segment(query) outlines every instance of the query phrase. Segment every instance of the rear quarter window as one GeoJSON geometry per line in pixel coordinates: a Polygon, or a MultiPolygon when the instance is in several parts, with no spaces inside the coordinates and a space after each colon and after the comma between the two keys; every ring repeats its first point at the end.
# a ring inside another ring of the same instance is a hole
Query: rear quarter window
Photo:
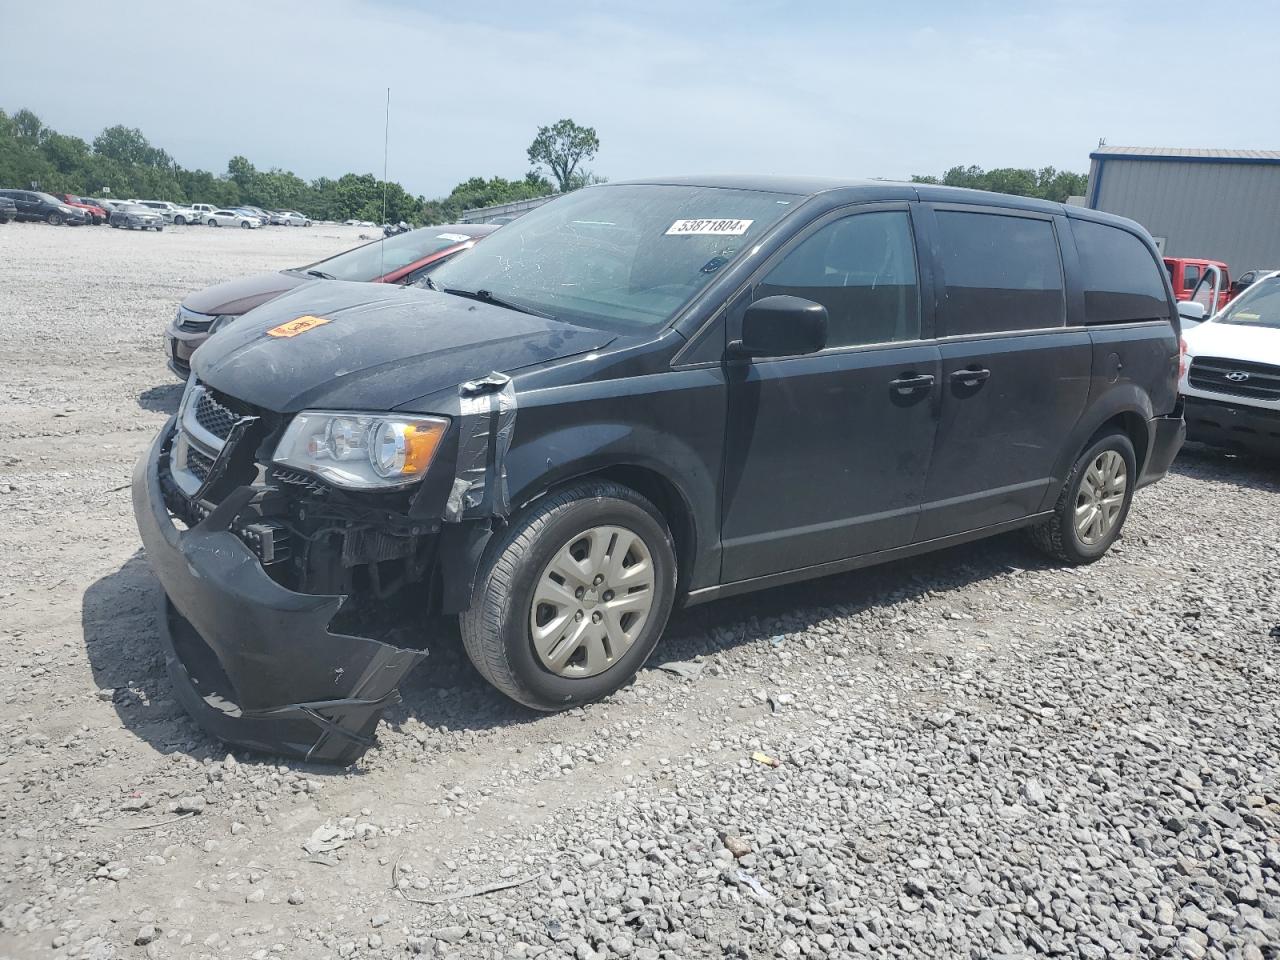
{"type": "Polygon", "coordinates": [[[1138,237],[1118,227],[1081,220],[1072,220],[1072,230],[1075,237],[1085,303],[1085,323],[1104,324],[1169,318],[1169,307],[1160,265],[1138,237]]]}

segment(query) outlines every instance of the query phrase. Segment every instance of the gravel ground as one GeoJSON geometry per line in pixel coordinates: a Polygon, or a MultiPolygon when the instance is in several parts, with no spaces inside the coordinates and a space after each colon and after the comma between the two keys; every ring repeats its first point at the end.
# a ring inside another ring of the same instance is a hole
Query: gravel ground
{"type": "Polygon", "coordinates": [[[235,275],[305,262],[354,243],[358,229],[166,230],[162,235],[8,224],[0,237],[0,589],[0,957],[576,957],[1232,957],[1280,957],[1280,597],[1280,473],[1275,466],[1188,449],[1167,481],[1138,495],[1123,540],[1106,560],[1085,569],[1056,569],[1014,537],[677,614],[653,663],[634,685],[604,703],[546,718],[513,706],[476,677],[445,626],[370,753],[346,772],[235,753],[204,736],[174,703],[156,646],[155,583],[138,548],[127,491],[130,467],[180,395],[164,366],[159,332],[184,292],[235,275]]]}

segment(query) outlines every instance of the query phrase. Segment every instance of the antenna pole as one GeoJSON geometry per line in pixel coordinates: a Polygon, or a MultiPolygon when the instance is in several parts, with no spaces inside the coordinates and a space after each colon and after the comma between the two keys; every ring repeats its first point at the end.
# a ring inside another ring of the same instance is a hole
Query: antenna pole
{"type": "MultiPolygon", "coordinates": [[[[386,225],[388,159],[389,135],[389,118],[391,89],[387,86],[386,95],[384,137],[384,171],[382,195],[382,223],[386,225]]],[[[380,247],[380,275],[385,274],[385,241],[380,247]]]]}

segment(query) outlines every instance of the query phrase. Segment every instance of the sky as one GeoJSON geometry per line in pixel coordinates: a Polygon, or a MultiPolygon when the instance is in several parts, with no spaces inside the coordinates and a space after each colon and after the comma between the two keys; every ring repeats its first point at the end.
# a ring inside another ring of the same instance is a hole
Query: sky
{"type": "Polygon", "coordinates": [[[8,43],[0,64],[0,110],[32,109],[52,128],[89,139],[115,122],[137,127],[183,165],[223,173],[229,157],[241,153],[260,168],[282,167],[309,179],[352,172],[382,174],[385,92],[391,88],[388,176],[415,193],[438,197],[472,175],[520,177],[530,168],[525,153],[538,128],[566,116],[597,129],[602,148],[588,168],[612,180],[671,174],[746,173],[901,178],[959,165],[1041,167],[1087,172],[1089,153],[1104,136],[1109,145],[1280,148],[1280,110],[1260,109],[1280,86],[1272,3],[1203,3],[1094,0],[1022,2],[671,0],[619,3],[516,2],[426,3],[407,0],[220,0],[211,2],[67,0],[15,6],[5,18],[8,43]],[[58,37],[62,52],[48,41],[20,42],[21,37],[58,37]]]}

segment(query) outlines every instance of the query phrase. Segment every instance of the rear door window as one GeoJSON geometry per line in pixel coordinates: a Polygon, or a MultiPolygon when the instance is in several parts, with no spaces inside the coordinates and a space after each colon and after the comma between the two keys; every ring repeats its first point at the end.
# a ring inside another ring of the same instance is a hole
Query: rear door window
{"type": "Polygon", "coordinates": [[[936,212],[938,261],[946,290],[938,309],[942,336],[951,336],[1059,327],[1065,325],[1065,300],[1061,259],[1052,222],[1044,219],[984,213],[942,210],[936,212]]]}
{"type": "Polygon", "coordinates": [[[790,250],[756,287],[755,298],[777,295],[792,295],[825,305],[828,312],[828,347],[839,347],[920,339],[919,299],[913,236],[909,215],[904,211],[885,211],[851,215],[823,226],[790,250]]]}
{"type": "Polygon", "coordinates": [[[1085,304],[1085,322],[1091,324],[1117,323],[1169,318],[1169,306],[1160,267],[1145,244],[1135,235],[1117,227],[1081,220],[1071,220],[1080,265],[1085,304]]]}
{"type": "Polygon", "coordinates": [[[1185,264],[1183,267],[1183,280],[1182,287],[1186,290],[1192,290],[1196,285],[1200,278],[1200,269],[1197,265],[1191,264],[1185,264]]]}

